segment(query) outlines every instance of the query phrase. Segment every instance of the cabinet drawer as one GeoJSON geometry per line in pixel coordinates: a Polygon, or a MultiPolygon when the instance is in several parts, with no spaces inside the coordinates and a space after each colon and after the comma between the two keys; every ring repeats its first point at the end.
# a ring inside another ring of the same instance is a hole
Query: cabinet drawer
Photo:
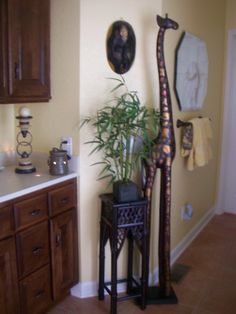
{"type": "Polygon", "coordinates": [[[15,222],[16,228],[19,229],[23,227],[29,226],[44,219],[48,217],[47,196],[45,193],[44,195],[40,195],[23,201],[15,204],[14,206],[15,222]]]}
{"type": "Polygon", "coordinates": [[[0,239],[1,239],[8,236],[13,234],[14,232],[13,214],[11,207],[5,207],[1,209],[0,210],[0,239]]]}
{"type": "Polygon", "coordinates": [[[21,313],[28,314],[39,314],[46,313],[46,309],[50,306],[52,302],[51,293],[50,276],[50,272],[49,265],[46,266],[29,276],[24,279],[25,280],[20,281],[21,313]]]}
{"type": "Polygon", "coordinates": [[[73,184],[68,184],[68,185],[57,189],[51,192],[49,192],[50,215],[53,216],[59,213],[76,206],[76,196],[75,185],[73,184]]]}
{"type": "Polygon", "coordinates": [[[49,222],[45,221],[16,235],[17,251],[18,264],[19,276],[21,278],[49,262],[49,242],[48,223],[49,222]]]}

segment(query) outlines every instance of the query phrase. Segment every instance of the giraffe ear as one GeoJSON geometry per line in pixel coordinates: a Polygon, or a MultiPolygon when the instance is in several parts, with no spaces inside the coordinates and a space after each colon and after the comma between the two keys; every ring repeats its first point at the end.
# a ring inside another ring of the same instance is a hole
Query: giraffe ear
{"type": "Polygon", "coordinates": [[[159,15],[157,15],[156,18],[157,23],[159,27],[160,27],[164,26],[165,22],[165,19],[163,18],[159,15]]]}

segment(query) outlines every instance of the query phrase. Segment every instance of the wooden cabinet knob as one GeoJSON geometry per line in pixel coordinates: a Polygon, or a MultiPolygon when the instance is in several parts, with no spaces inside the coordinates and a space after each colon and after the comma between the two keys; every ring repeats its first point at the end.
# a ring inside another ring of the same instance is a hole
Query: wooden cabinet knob
{"type": "Polygon", "coordinates": [[[41,210],[39,209],[33,209],[35,210],[31,211],[31,216],[38,216],[40,214],[41,210]]]}
{"type": "Polygon", "coordinates": [[[19,80],[19,65],[16,61],[15,64],[15,79],[19,80]]]}
{"type": "Polygon", "coordinates": [[[36,255],[40,254],[43,248],[42,246],[38,246],[40,247],[35,247],[32,249],[32,253],[35,255],[36,255]]]}
{"type": "Polygon", "coordinates": [[[57,247],[61,245],[61,236],[62,235],[58,234],[56,236],[56,245],[57,247]]]}
{"type": "Polygon", "coordinates": [[[45,293],[45,291],[43,290],[39,290],[34,297],[37,299],[41,298],[45,293]]]}

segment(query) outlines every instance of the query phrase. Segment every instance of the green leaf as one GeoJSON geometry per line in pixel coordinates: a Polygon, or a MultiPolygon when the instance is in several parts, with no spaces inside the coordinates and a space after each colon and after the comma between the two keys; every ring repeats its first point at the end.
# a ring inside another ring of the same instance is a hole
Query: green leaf
{"type": "Polygon", "coordinates": [[[95,162],[93,165],[100,165],[101,169],[98,176],[99,180],[104,179],[110,179],[109,182],[110,183],[117,179],[126,180],[132,177],[133,173],[139,167],[141,158],[148,158],[158,132],[160,117],[160,113],[156,110],[152,108],[148,108],[144,105],[142,105],[138,96],[138,92],[134,90],[130,92],[123,77],[121,76],[118,78],[108,78],[116,84],[111,91],[117,94],[109,100],[105,102],[104,107],[98,110],[94,116],[84,118],[81,123],[82,128],[86,125],[91,126],[94,132],[93,138],[85,143],[94,146],[89,154],[93,154],[98,152],[102,152],[102,161],[95,162]],[[134,149],[131,145],[131,137],[142,137],[142,145],[134,149]]]}

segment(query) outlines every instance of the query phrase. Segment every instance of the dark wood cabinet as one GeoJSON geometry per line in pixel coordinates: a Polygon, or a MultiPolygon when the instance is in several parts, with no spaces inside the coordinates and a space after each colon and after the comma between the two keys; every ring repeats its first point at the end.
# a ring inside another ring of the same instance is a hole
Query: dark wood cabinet
{"type": "Polygon", "coordinates": [[[72,286],[78,282],[78,247],[77,214],[76,180],[73,179],[10,201],[4,204],[0,204],[0,304],[1,314],[43,314],[57,301],[67,294],[72,286]]]}
{"type": "Polygon", "coordinates": [[[0,93],[0,103],[33,102],[49,101],[50,97],[50,0],[1,0],[0,9],[0,93]]]}
{"type": "Polygon", "coordinates": [[[19,278],[25,277],[27,275],[38,269],[44,265],[49,263],[49,241],[48,222],[46,221],[23,231],[16,235],[17,252],[18,266],[19,278]]]}
{"type": "Polygon", "coordinates": [[[7,57],[8,53],[7,40],[7,27],[6,4],[7,6],[6,0],[2,0],[1,2],[0,0],[0,101],[2,101],[7,97],[8,93],[8,61],[7,57]]]}
{"type": "Polygon", "coordinates": [[[21,309],[21,313],[28,314],[40,314],[45,313],[45,309],[49,308],[52,304],[51,289],[49,284],[50,282],[50,269],[48,264],[46,266],[26,278],[20,282],[20,291],[21,309]]]}
{"type": "Polygon", "coordinates": [[[78,280],[78,261],[77,242],[75,238],[77,234],[76,214],[74,210],[70,210],[50,220],[51,234],[51,249],[52,259],[53,297],[56,300],[60,299],[60,297],[66,294],[68,290],[71,286],[75,285],[78,280]]]}
{"type": "Polygon", "coordinates": [[[13,237],[8,239],[0,241],[0,312],[3,314],[19,314],[19,301],[18,291],[17,268],[16,259],[15,246],[15,242],[13,237]]]}

